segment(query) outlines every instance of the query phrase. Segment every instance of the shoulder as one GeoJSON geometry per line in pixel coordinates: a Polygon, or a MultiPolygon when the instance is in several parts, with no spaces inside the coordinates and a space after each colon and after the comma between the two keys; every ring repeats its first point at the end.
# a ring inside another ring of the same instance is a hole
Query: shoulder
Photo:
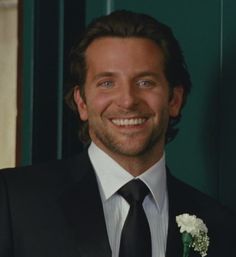
{"type": "Polygon", "coordinates": [[[49,162],[37,164],[29,166],[13,168],[4,169],[0,171],[0,184],[6,187],[10,191],[26,192],[27,191],[35,191],[40,188],[41,192],[43,187],[48,190],[51,188],[53,191],[53,187],[62,187],[73,182],[74,181],[79,180],[86,174],[87,170],[91,170],[91,166],[87,152],[82,153],[67,159],[51,161],[49,162]]]}
{"type": "Polygon", "coordinates": [[[168,189],[169,197],[171,202],[174,202],[183,208],[189,208],[198,213],[200,212],[203,213],[207,212],[207,213],[211,214],[211,219],[214,219],[214,216],[217,216],[216,213],[221,213],[226,215],[227,216],[235,216],[235,212],[231,210],[225,206],[216,199],[206,194],[191,186],[186,183],[181,181],[169,174],[168,177],[168,189]]]}
{"type": "Polygon", "coordinates": [[[4,176],[9,177],[13,176],[16,174],[20,175],[25,175],[33,173],[35,174],[40,173],[40,174],[58,172],[63,172],[71,168],[81,167],[82,164],[82,166],[89,163],[89,158],[87,152],[85,152],[85,151],[81,153],[70,157],[65,159],[55,160],[35,164],[31,165],[13,168],[7,168],[0,170],[0,174],[4,174],[4,176]]]}
{"type": "Polygon", "coordinates": [[[168,175],[168,190],[170,194],[180,201],[187,202],[192,206],[193,205],[201,205],[206,208],[209,204],[214,211],[214,208],[218,208],[228,210],[228,208],[227,208],[216,199],[204,193],[184,182],[176,178],[169,174],[168,175]]]}

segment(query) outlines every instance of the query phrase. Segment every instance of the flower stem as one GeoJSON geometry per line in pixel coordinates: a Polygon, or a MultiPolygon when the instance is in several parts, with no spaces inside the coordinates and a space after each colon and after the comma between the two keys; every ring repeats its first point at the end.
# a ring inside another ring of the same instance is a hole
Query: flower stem
{"type": "Polygon", "coordinates": [[[191,244],[192,246],[193,237],[191,236],[192,235],[186,232],[185,231],[182,235],[183,249],[183,257],[189,257],[190,250],[191,244]]]}

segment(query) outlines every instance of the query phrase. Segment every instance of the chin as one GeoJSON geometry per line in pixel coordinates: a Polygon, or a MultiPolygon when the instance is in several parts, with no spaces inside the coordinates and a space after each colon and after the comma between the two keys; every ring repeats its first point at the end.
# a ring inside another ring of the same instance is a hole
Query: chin
{"type": "Polygon", "coordinates": [[[157,148],[156,144],[150,142],[149,144],[145,144],[145,143],[137,145],[133,145],[128,142],[127,142],[123,144],[110,144],[109,146],[109,150],[114,153],[116,153],[123,156],[132,157],[136,157],[145,155],[149,153],[156,148],[157,148]]]}

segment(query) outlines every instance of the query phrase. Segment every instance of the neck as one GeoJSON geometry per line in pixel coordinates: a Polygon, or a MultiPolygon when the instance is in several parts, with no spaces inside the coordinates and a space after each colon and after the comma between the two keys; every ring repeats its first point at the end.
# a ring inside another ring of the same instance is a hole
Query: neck
{"type": "Polygon", "coordinates": [[[152,157],[148,156],[149,154],[136,157],[128,157],[120,159],[118,158],[114,159],[126,170],[132,175],[135,177],[140,175],[143,173],[161,159],[162,155],[163,155],[163,151],[159,153],[155,153],[152,157]]]}
{"type": "Polygon", "coordinates": [[[165,147],[153,147],[153,148],[141,154],[132,156],[128,155],[120,154],[116,152],[109,151],[108,149],[103,149],[102,147],[102,150],[106,153],[113,159],[122,167],[127,171],[133,176],[136,177],[142,174],[143,173],[157,162],[160,160],[163,155],[163,148],[165,147]]]}

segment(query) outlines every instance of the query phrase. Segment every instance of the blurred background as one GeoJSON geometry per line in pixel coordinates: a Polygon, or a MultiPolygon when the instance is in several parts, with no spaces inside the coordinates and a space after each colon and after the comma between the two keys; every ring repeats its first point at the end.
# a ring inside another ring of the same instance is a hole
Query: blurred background
{"type": "Polygon", "coordinates": [[[168,165],[174,175],[202,191],[219,200],[224,204],[236,210],[236,188],[234,184],[236,177],[235,149],[236,143],[236,100],[236,53],[235,49],[236,41],[235,19],[236,15],[236,2],[232,0],[178,0],[66,0],[0,0],[0,168],[28,165],[55,159],[65,158],[81,151],[83,147],[78,139],[76,118],[64,103],[64,96],[68,89],[67,81],[69,76],[68,59],[70,48],[83,31],[86,25],[94,18],[118,9],[126,9],[149,14],[172,27],[174,33],[181,45],[192,77],[193,87],[191,94],[184,109],[179,134],[175,140],[167,146],[166,152],[168,165]]]}

